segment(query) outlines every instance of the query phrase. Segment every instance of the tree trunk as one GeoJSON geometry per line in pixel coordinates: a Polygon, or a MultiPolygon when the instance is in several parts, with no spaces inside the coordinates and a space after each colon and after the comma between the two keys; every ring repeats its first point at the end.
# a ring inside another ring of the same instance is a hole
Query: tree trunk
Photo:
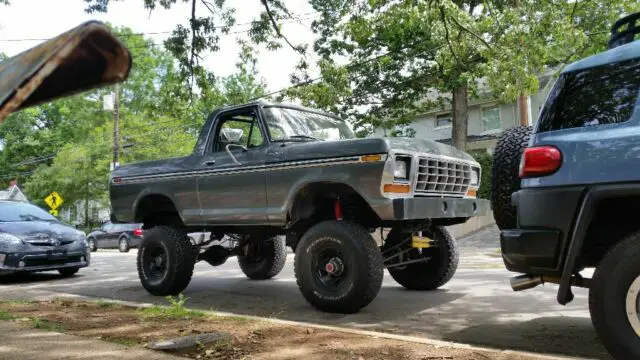
{"type": "Polygon", "coordinates": [[[88,193],[86,197],[85,196],[84,215],[85,219],[84,217],[85,228],[89,229],[89,198],[88,193]]]}
{"type": "Polygon", "coordinates": [[[466,85],[457,87],[453,92],[452,97],[453,98],[452,105],[453,112],[452,113],[452,143],[454,147],[463,151],[466,149],[468,122],[468,96],[467,94],[468,90],[466,85]]]}
{"type": "Polygon", "coordinates": [[[524,94],[520,94],[518,102],[519,106],[519,111],[520,125],[527,126],[529,125],[530,121],[528,115],[528,108],[529,106],[528,101],[528,97],[524,94]]]}

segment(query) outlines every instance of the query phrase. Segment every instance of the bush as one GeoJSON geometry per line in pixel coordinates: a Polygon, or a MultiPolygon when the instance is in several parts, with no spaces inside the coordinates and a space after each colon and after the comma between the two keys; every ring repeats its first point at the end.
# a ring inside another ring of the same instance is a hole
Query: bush
{"type": "Polygon", "coordinates": [[[481,173],[481,184],[480,188],[478,192],[478,197],[485,199],[490,199],[491,191],[491,178],[492,160],[492,156],[485,151],[487,150],[473,150],[468,153],[474,157],[476,161],[480,164],[482,170],[481,173]]]}

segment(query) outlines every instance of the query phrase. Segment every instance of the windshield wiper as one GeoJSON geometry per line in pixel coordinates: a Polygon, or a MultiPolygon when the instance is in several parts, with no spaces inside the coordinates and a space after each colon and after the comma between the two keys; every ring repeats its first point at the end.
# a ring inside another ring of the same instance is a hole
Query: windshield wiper
{"type": "Polygon", "coordinates": [[[324,141],[324,139],[322,139],[307,135],[293,135],[289,137],[292,138],[309,139],[311,140],[324,141]]]}

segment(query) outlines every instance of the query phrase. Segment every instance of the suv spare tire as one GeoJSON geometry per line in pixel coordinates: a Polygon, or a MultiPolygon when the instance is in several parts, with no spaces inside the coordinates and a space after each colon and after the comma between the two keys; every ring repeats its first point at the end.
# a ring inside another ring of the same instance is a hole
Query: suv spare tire
{"type": "Polygon", "coordinates": [[[497,225],[501,229],[513,228],[517,226],[517,218],[516,209],[511,203],[511,195],[520,189],[519,167],[522,154],[524,149],[528,144],[532,129],[530,126],[518,126],[504,131],[499,138],[493,156],[492,168],[491,201],[493,215],[497,225]]]}

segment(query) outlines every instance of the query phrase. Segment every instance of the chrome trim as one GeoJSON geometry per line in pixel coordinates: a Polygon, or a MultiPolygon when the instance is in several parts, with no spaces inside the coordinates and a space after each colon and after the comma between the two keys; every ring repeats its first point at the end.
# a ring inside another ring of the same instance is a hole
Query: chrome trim
{"type": "Polygon", "coordinates": [[[319,166],[338,165],[360,163],[374,163],[386,161],[387,154],[371,154],[374,155],[381,155],[381,159],[377,161],[362,161],[361,157],[366,155],[310,160],[285,162],[262,165],[258,165],[239,167],[229,167],[221,169],[210,169],[149,175],[145,175],[126,177],[120,177],[120,181],[112,184],[115,186],[126,184],[144,182],[148,180],[158,180],[158,181],[179,179],[197,176],[210,176],[236,174],[247,173],[262,171],[270,171],[319,166]]]}

